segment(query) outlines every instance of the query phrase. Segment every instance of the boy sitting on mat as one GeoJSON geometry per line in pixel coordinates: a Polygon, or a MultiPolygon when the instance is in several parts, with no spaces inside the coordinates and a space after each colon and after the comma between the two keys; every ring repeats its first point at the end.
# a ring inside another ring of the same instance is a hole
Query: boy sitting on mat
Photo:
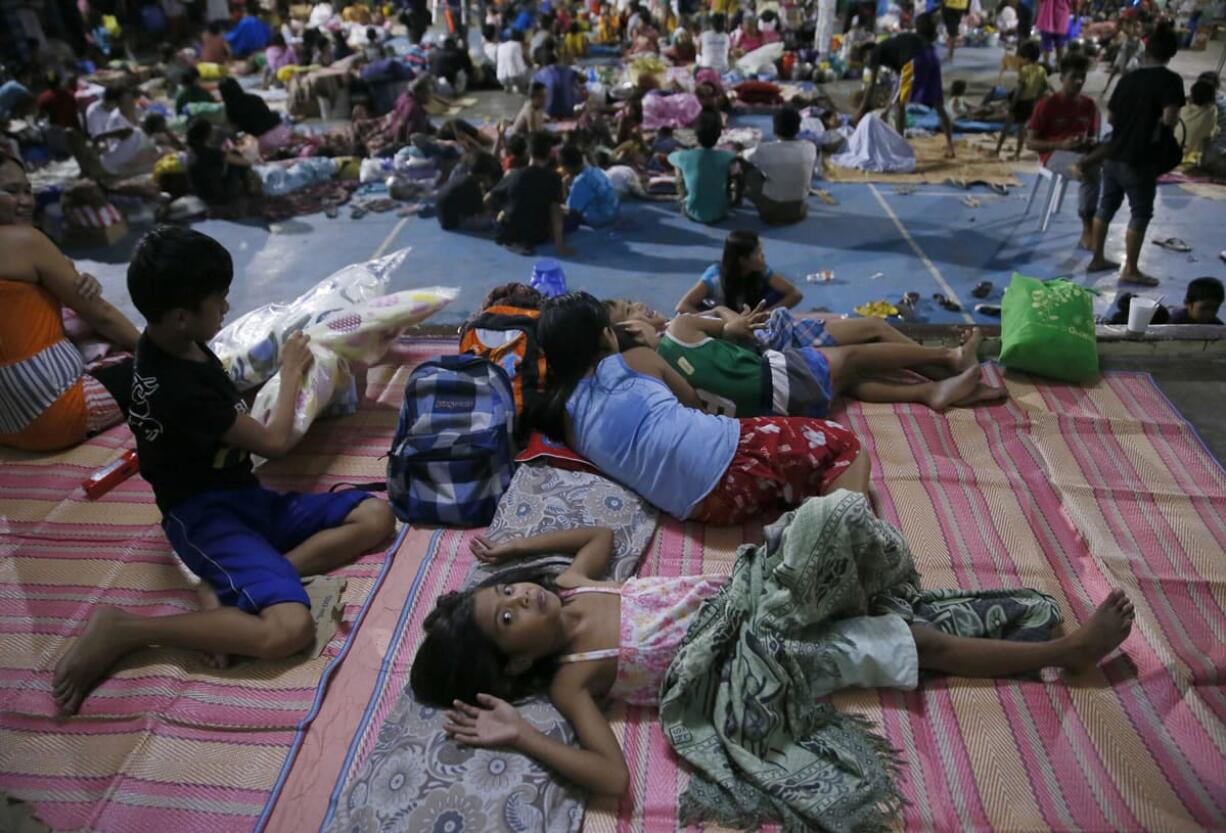
{"type": "Polygon", "coordinates": [[[312,357],[300,332],[286,341],[281,358],[282,389],[267,426],[247,415],[246,402],[207,345],[221,327],[233,272],[230,254],[215,239],[180,226],[158,226],[139,242],[128,270],[128,288],[134,304],[148,322],[136,351],[129,424],[135,437],[142,476],[151,484],[169,542],[187,567],[202,579],[200,612],[166,616],[143,616],[112,607],[97,607],[75,643],[58,662],[53,676],[53,696],[61,712],[73,715],[94,685],[125,654],[154,645],[203,651],[217,658],[232,654],[270,659],[286,658],[311,645],[316,631],[301,577],[327,573],[383,542],[393,532],[394,520],[388,505],[360,491],[318,494],[279,493],[260,487],[249,456],[280,457],[290,451],[295,399],[312,357]]]}

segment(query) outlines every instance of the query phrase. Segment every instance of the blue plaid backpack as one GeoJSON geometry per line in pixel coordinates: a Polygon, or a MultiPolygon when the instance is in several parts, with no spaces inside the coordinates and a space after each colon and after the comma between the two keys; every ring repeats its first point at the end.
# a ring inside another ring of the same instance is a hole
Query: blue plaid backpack
{"type": "Polygon", "coordinates": [[[396,516],[405,522],[468,527],[484,526],[492,520],[499,500],[511,481],[514,451],[512,441],[515,406],[511,382],[504,369],[481,357],[466,355],[444,355],[415,367],[407,382],[396,434],[388,461],[387,484],[391,505],[396,516]]]}

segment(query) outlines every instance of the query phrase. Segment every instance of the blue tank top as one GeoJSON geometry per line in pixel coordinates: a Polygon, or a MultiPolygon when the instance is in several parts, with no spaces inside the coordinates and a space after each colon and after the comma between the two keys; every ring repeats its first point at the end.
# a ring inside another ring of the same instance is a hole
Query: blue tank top
{"type": "Polygon", "coordinates": [[[719,482],[734,457],[741,433],[737,419],[708,414],[683,406],[661,380],[633,371],[620,354],[602,359],[593,375],[581,380],[567,403],[578,451],[599,468],[677,519],[685,520],[719,482]]]}

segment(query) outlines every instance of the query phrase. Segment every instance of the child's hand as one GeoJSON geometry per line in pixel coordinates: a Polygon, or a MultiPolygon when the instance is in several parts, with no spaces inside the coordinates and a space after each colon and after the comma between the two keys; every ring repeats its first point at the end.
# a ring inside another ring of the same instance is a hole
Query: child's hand
{"type": "Polygon", "coordinates": [[[300,331],[295,333],[287,339],[282,349],[280,369],[284,380],[299,380],[312,361],[313,357],[308,347],[309,337],[300,331]]]}
{"type": "Polygon", "coordinates": [[[100,297],[102,290],[100,283],[94,276],[88,273],[80,272],[77,276],[75,288],[79,296],[85,300],[92,300],[100,297]]]}
{"type": "Polygon", "coordinates": [[[490,564],[496,564],[513,558],[516,554],[514,544],[510,543],[495,545],[482,536],[473,539],[470,545],[470,550],[479,561],[490,564]]]}
{"type": "Polygon", "coordinates": [[[761,329],[769,315],[765,310],[765,302],[761,302],[752,310],[746,305],[739,314],[724,324],[724,336],[729,339],[747,341],[752,340],[754,330],[761,329]]]}
{"type": "Polygon", "coordinates": [[[443,729],[454,739],[468,746],[485,747],[513,746],[520,737],[525,725],[523,719],[515,707],[505,701],[486,694],[478,694],[477,699],[481,708],[457,700],[453,702],[454,710],[446,713],[447,720],[443,729]]]}

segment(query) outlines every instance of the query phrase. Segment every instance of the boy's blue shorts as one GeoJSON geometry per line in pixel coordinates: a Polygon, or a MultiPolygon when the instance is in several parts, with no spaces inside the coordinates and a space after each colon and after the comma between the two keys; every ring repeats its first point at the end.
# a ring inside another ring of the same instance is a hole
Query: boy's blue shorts
{"type": "Polygon", "coordinates": [[[175,506],[164,518],[162,526],[175,551],[191,571],[213,587],[222,603],[254,614],[272,605],[294,601],[309,606],[309,600],[296,570],[283,555],[316,533],[341,525],[350,512],[371,494],[357,490],[317,494],[285,493],[259,488],[207,491],[175,506]]]}

